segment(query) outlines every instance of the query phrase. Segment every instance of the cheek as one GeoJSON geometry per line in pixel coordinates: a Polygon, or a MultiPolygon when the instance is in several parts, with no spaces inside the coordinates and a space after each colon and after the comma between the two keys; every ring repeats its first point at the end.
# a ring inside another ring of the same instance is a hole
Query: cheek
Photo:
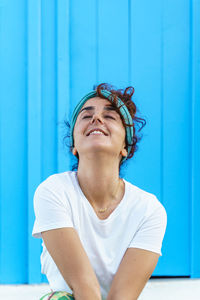
{"type": "Polygon", "coordinates": [[[123,144],[126,142],[125,138],[126,140],[126,135],[125,128],[123,127],[118,127],[116,128],[115,129],[115,139],[118,144],[123,144]]]}
{"type": "Polygon", "coordinates": [[[123,126],[118,129],[119,134],[120,138],[121,136],[124,140],[126,136],[126,132],[124,126],[122,125],[123,126]]]}
{"type": "Polygon", "coordinates": [[[78,129],[76,125],[75,126],[73,132],[73,136],[74,144],[75,146],[75,142],[76,144],[78,134],[77,129],[78,129]]]}
{"type": "Polygon", "coordinates": [[[77,121],[74,127],[73,134],[74,144],[75,146],[75,142],[77,145],[79,138],[80,138],[82,133],[84,129],[81,125],[80,127],[79,121],[78,123],[77,121]]]}
{"type": "Polygon", "coordinates": [[[121,135],[122,144],[126,145],[126,132],[124,126],[121,130],[121,134],[120,137],[121,135]]]}

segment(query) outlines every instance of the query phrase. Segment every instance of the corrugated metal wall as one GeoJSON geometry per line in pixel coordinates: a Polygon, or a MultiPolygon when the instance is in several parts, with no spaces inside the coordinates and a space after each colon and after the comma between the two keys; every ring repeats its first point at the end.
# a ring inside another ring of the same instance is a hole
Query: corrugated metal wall
{"type": "Polygon", "coordinates": [[[200,206],[198,187],[200,168],[200,126],[198,120],[200,112],[200,38],[199,1],[191,0],[131,0],[100,0],[71,1],[63,0],[0,0],[0,126],[0,162],[1,166],[0,181],[0,283],[34,283],[46,280],[40,273],[41,240],[32,239],[31,234],[34,219],[33,206],[33,194],[39,183],[53,173],[65,171],[70,168],[71,162],[62,145],[63,131],[62,123],[70,114],[80,97],[92,89],[93,85],[103,82],[111,83],[122,89],[131,84],[135,87],[135,101],[139,108],[142,116],[147,119],[147,124],[143,131],[143,139],[135,156],[127,165],[123,172],[125,178],[142,188],[157,195],[166,208],[168,215],[168,224],[163,246],[163,254],[153,275],[159,276],[183,276],[200,277],[200,220],[199,216],[200,206]]]}

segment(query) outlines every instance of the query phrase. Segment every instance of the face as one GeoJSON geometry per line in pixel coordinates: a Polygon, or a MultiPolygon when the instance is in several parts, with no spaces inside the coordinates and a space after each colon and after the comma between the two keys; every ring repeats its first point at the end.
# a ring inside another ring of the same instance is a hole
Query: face
{"type": "Polygon", "coordinates": [[[82,155],[86,155],[93,152],[94,153],[100,152],[106,154],[111,154],[115,156],[120,161],[122,157],[127,155],[127,152],[125,148],[125,130],[120,116],[113,106],[112,106],[110,101],[103,99],[99,97],[95,97],[90,99],[85,103],[81,109],[77,118],[76,123],[74,129],[74,149],[78,151],[80,161],[82,155]]]}

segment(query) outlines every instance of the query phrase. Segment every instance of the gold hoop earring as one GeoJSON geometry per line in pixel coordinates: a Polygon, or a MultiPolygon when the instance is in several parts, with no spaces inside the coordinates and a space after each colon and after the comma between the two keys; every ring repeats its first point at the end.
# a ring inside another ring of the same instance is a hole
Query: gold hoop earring
{"type": "Polygon", "coordinates": [[[76,156],[77,155],[77,151],[75,147],[74,147],[72,151],[73,155],[76,156]]]}

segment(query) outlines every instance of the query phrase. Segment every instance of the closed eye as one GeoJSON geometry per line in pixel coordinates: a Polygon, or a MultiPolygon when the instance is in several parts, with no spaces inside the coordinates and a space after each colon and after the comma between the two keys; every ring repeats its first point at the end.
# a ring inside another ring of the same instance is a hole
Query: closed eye
{"type": "Polygon", "coordinates": [[[85,116],[81,119],[90,118],[91,118],[91,116],[87,115],[89,116],[85,116]]]}
{"type": "Polygon", "coordinates": [[[114,120],[115,120],[115,118],[109,115],[106,115],[105,118],[110,118],[114,120]]]}
{"type": "MultiPolygon", "coordinates": [[[[106,115],[105,118],[109,118],[115,120],[115,118],[109,115],[106,115]]],[[[82,119],[91,118],[93,116],[87,115],[82,118],[82,119]]]]}

